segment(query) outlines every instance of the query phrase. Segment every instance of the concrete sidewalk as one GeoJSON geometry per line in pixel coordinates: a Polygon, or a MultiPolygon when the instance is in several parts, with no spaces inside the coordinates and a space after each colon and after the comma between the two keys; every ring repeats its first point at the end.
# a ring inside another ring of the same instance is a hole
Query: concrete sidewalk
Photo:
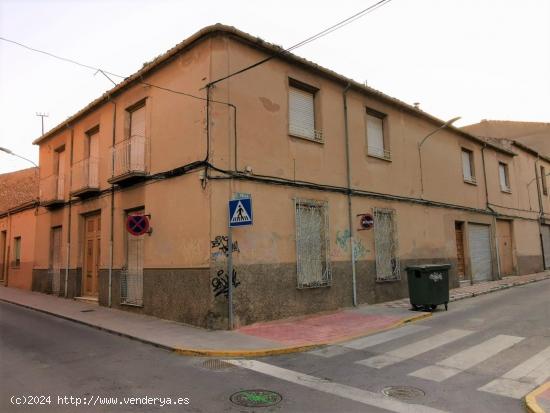
{"type": "MultiPolygon", "coordinates": [[[[428,317],[431,313],[409,311],[410,305],[408,299],[375,305],[366,305],[351,309],[345,309],[330,313],[318,314],[270,322],[258,323],[231,331],[207,330],[175,322],[49,295],[12,288],[0,287],[0,300],[87,325],[187,355],[226,357],[256,357],[302,351],[325,345],[332,344],[390,329],[406,323],[428,317]]],[[[550,271],[505,279],[451,290],[451,301],[457,300],[532,282],[550,279],[550,271]]]]}
{"type": "Polygon", "coordinates": [[[407,309],[365,306],[354,309],[348,309],[328,314],[315,315],[266,323],[259,323],[232,331],[208,330],[150,316],[142,315],[35,292],[12,288],[0,287],[0,300],[104,330],[186,355],[225,357],[255,357],[304,351],[321,346],[371,334],[388,329],[429,316],[429,313],[412,312],[407,309]]]}

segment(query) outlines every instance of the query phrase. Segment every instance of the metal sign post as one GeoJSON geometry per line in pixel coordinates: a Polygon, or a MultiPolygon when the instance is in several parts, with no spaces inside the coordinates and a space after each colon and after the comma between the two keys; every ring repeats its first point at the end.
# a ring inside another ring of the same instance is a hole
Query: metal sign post
{"type": "Polygon", "coordinates": [[[232,231],[232,227],[233,226],[229,225],[228,232],[228,259],[227,263],[228,283],[228,329],[232,330],[234,325],[233,320],[233,256],[232,258],[233,250],[232,231]]]}
{"type": "Polygon", "coordinates": [[[235,194],[234,199],[229,201],[228,206],[228,251],[227,266],[228,288],[228,329],[232,331],[234,324],[233,301],[233,290],[234,286],[233,269],[233,243],[232,228],[235,226],[245,226],[252,225],[253,221],[252,214],[252,202],[249,194],[240,194],[235,194]]]}

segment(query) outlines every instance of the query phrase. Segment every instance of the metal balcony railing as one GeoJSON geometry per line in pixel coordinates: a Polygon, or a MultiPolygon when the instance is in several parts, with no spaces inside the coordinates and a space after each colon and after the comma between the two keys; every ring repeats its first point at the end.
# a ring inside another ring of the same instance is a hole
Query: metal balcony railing
{"type": "Polygon", "coordinates": [[[71,193],[78,194],[89,191],[95,191],[99,190],[99,159],[91,156],[90,158],[84,159],[74,164],[72,169],[73,173],[72,178],[71,193]]]}
{"type": "Polygon", "coordinates": [[[41,180],[40,185],[40,199],[42,203],[46,205],[50,204],[59,203],[64,201],[65,179],[64,175],[50,175],[50,176],[41,180]]]}
{"type": "Polygon", "coordinates": [[[148,165],[147,161],[148,147],[148,139],[143,136],[133,136],[115,145],[112,149],[113,161],[114,161],[113,176],[110,180],[111,182],[121,180],[118,178],[123,178],[126,176],[142,176],[148,174],[148,165]]]}

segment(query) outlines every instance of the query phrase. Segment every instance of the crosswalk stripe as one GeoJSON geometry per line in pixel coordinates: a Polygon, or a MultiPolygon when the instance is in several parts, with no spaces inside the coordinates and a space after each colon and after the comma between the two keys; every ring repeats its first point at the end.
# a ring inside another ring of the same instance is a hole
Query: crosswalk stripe
{"type": "Polygon", "coordinates": [[[509,397],[519,399],[537,386],[543,383],[546,379],[550,377],[550,346],[545,349],[514,368],[499,378],[492,381],[478,389],[478,390],[509,397]]]}
{"type": "Polygon", "coordinates": [[[377,356],[355,362],[370,367],[380,369],[414,357],[421,354],[432,350],[436,348],[462,338],[467,336],[473,333],[473,331],[457,329],[452,329],[430,337],[377,356]]]}
{"type": "Polygon", "coordinates": [[[255,360],[243,359],[229,359],[224,361],[231,364],[306,387],[319,391],[358,402],[367,405],[376,407],[398,413],[445,413],[444,411],[422,405],[405,403],[398,400],[392,399],[379,394],[342,384],[290,370],[282,368],[255,360]]]}
{"type": "Polygon", "coordinates": [[[408,325],[400,328],[353,340],[341,345],[344,347],[357,350],[361,350],[399,338],[422,331],[430,328],[428,326],[414,325],[408,325]]]}
{"type": "Polygon", "coordinates": [[[480,363],[518,343],[525,338],[506,335],[498,335],[477,345],[471,347],[439,362],[434,365],[423,368],[409,374],[409,375],[433,381],[440,382],[445,380],[480,363]]]}

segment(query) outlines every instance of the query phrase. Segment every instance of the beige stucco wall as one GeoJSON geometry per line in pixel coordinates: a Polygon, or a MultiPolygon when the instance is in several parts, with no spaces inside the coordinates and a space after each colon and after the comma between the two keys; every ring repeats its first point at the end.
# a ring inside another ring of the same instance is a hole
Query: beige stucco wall
{"type": "Polygon", "coordinates": [[[12,287],[27,289],[31,289],[32,279],[32,273],[35,248],[34,242],[35,234],[35,209],[32,208],[10,214],[0,219],[0,232],[6,231],[5,257],[0,257],[0,265],[3,265],[4,271],[4,285],[12,287]],[[20,265],[15,267],[14,263],[15,257],[14,237],[21,237],[21,246],[20,265]]]}
{"type": "MultiPolygon", "coordinates": [[[[63,226],[62,261],[66,263],[70,221],[70,248],[69,267],[77,278],[83,262],[84,219],[88,214],[101,212],[101,258],[102,284],[110,264],[111,198],[111,151],[115,108],[114,142],[119,143],[128,137],[129,119],[128,108],[145,99],[148,168],[151,175],[206,158],[206,127],[210,130],[210,162],[220,169],[251,169],[251,177],[267,176],[330,186],[333,190],[317,190],[291,185],[275,185],[244,180],[211,179],[205,182],[203,168],[175,178],[151,180],[114,191],[113,283],[126,262],[126,240],[125,219],[127,212],[141,207],[151,218],[152,233],[144,236],[144,264],[151,289],[143,312],[208,326],[222,326],[226,307],[223,295],[215,296],[211,280],[227,266],[226,257],[210,242],[227,234],[227,202],[236,191],[253,195],[254,226],[233,230],[241,252],[235,253],[235,266],[240,282],[236,297],[237,322],[243,324],[265,319],[351,306],[351,251],[349,247],[347,180],[343,84],[275,58],[257,68],[211,87],[210,122],[207,126],[205,101],[141,84],[134,85],[40,145],[41,178],[51,175],[54,169],[53,152],[64,144],[74,164],[84,158],[86,131],[99,125],[100,163],[100,195],[84,200],[73,198],[72,206],[49,210],[41,207],[37,216],[35,270],[46,270],[50,263],[49,243],[52,226],[63,226]],[[298,198],[326,201],[329,209],[330,256],[334,271],[334,283],[329,289],[296,290],[296,237],[294,200],[298,198]],[[317,128],[323,130],[324,144],[288,135],[288,103],[289,77],[320,89],[316,96],[317,128]],[[237,136],[234,130],[235,110],[222,102],[229,102],[237,107],[237,136]],[[186,295],[186,309],[173,300],[186,295]]],[[[441,130],[428,139],[422,148],[422,193],[418,142],[440,125],[386,101],[354,90],[347,92],[351,186],[357,193],[352,196],[353,235],[358,243],[357,288],[359,303],[371,303],[406,296],[405,266],[416,263],[447,262],[456,265],[455,222],[488,224],[494,236],[494,219],[487,207],[486,189],[497,211],[513,221],[515,265],[520,269],[523,256],[534,261],[541,253],[538,238],[538,201],[533,186],[522,188],[535,164],[530,154],[513,157],[481,144],[451,130],[441,130]],[[376,283],[374,230],[358,231],[357,214],[371,212],[376,208],[392,208],[396,211],[402,279],[392,283],[376,283]],[[367,155],[366,107],[386,114],[385,132],[391,153],[391,162],[367,155]],[[476,185],[463,182],[461,147],[473,151],[476,185]],[[498,182],[498,160],[510,163],[511,194],[500,193],[498,182]],[[484,153],[487,175],[483,174],[484,153]]],[[[266,57],[262,52],[229,38],[217,36],[201,42],[146,78],[145,82],[204,97],[204,84],[266,57]]],[[[68,202],[71,159],[67,155],[65,197],[68,202]]],[[[497,277],[496,250],[492,241],[493,277],[497,277]]],[[[470,276],[469,254],[466,248],[466,273],[470,276]]],[[[550,211],[549,197],[544,200],[545,210],[550,211]]],[[[220,177],[224,174],[210,169],[209,174],[220,177]]],[[[453,271],[452,285],[458,285],[453,271]]]]}

